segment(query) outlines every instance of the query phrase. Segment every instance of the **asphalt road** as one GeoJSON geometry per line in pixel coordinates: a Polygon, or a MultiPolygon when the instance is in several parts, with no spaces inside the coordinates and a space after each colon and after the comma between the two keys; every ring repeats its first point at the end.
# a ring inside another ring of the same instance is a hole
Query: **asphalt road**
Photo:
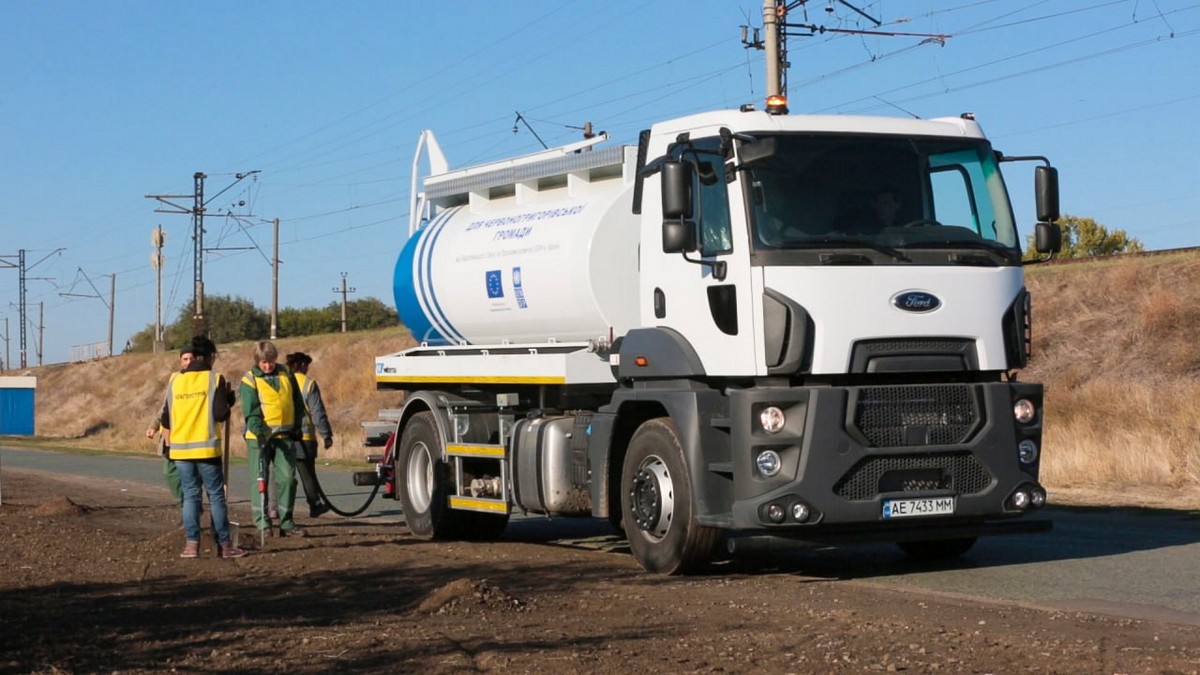
{"type": "MultiPolygon", "coordinates": [[[[788,549],[722,563],[742,574],[794,574],[806,577],[848,580],[1032,606],[1092,612],[1200,626],[1200,513],[1183,510],[1067,507],[1051,506],[1042,513],[1054,520],[1054,530],[1049,534],[1019,535],[981,539],[972,550],[954,564],[916,564],[891,545],[872,545],[820,550],[788,549]]],[[[5,470],[19,469],[88,476],[128,482],[131,489],[160,489],[166,498],[161,461],[153,458],[44,451],[0,446],[0,501],[5,470]]],[[[619,552],[628,550],[605,522],[592,519],[549,519],[537,516],[513,519],[505,536],[512,539],[619,552]]],[[[350,469],[318,466],[322,487],[333,503],[345,511],[357,509],[368,497],[372,488],[353,486],[350,469]]],[[[231,502],[244,502],[249,497],[250,473],[245,462],[232,464],[231,502]]],[[[396,501],[375,499],[361,518],[403,521],[403,516],[396,501]]]]}

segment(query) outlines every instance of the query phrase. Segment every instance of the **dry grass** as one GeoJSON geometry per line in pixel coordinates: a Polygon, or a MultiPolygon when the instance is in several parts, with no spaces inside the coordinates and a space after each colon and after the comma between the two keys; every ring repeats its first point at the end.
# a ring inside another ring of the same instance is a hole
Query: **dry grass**
{"type": "MultiPolygon", "coordinates": [[[[1181,254],[1029,268],[1028,284],[1034,297],[1034,360],[1021,379],[1045,382],[1047,414],[1042,476],[1051,489],[1088,488],[1195,490],[1200,484],[1200,424],[1194,411],[1200,403],[1200,351],[1194,345],[1200,330],[1200,255],[1181,254]]],[[[30,371],[40,379],[37,397],[37,432],[65,445],[150,453],[153,445],[141,435],[161,404],[166,376],[176,364],[175,354],[123,356],[84,364],[51,366],[30,371]]],[[[413,344],[402,328],[278,341],[282,353],[301,350],[314,356],[311,374],[320,382],[335,430],[336,444],[327,457],[360,460],[360,423],[375,418],[378,409],[399,405],[398,394],[374,390],[373,358],[413,344]]],[[[250,343],[223,345],[217,369],[235,383],[252,363],[250,343]]],[[[239,408],[231,425],[239,436],[242,420],[239,408]]],[[[230,445],[235,454],[244,454],[244,446],[236,441],[230,445]]]]}
{"type": "Polygon", "coordinates": [[[1044,445],[1043,480],[1053,487],[1149,487],[1192,488],[1200,485],[1200,427],[1195,411],[1200,399],[1200,353],[1195,342],[1200,330],[1200,257],[1192,253],[1032,268],[1027,280],[1034,299],[1034,360],[1022,379],[1045,382],[1047,417],[1044,445]]]}

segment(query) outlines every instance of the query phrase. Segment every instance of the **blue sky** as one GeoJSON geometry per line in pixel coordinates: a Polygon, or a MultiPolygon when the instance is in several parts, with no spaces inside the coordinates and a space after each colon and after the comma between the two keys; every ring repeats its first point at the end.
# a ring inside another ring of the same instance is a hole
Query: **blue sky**
{"type": "MultiPolygon", "coordinates": [[[[203,266],[207,294],[236,295],[270,308],[272,219],[280,218],[280,306],[323,306],[338,300],[343,271],[356,299],[374,296],[390,304],[393,266],[405,236],[413,150],[421,129],[433,128],[453,168],[539,150],[539,142],[515,117],[519,110],[546,144],[570,143],[586,121],[625,144],[659,118],[761,102],[765,93],[763,52],[742,48],[739,25],[761,26],[762,0],[560,0],[424,2],[170,2],[45,0],[0,3],[0,261],[0,317],[8,317],[8,361],[19,364],[17,253],[26,249],[28,319],[35,324],[42,304],[44,363],[66,362],[72,346],[107,341],[109,275],[116,274],[114,348],[155,320],[156,274],[150,265],[151,231],[161,223],[167,234],[163,280],[164,321],[172,322],[192,295],[191,217],[157,213],[150,194],[192,194],[194,172],[207,173],[208,215],[203,266]]],[[[948,35],[941,44],[919,38],[826,34],[789,39],[791,112],[939,116],[973,111],[997,148],[1009,154],[1046,154],[1061,171],[1063,211],[1125,230],[1152,249],[1200,245],[1199,135],[1190,130],[1200,98],[1200,2],[1177,0],[866,0],[853,3],[884,22],[883,31],[948,35]]],[[[811,0],[790,21],[853,29],[868,26],[841,1],[811,0]]],[[[1025,235],[1033,220],[1031,171],[1014,167],[1007,179],[1025,235]]],[[[27,327],[27,362],[36,365],[37,327],[27,327]]]]}

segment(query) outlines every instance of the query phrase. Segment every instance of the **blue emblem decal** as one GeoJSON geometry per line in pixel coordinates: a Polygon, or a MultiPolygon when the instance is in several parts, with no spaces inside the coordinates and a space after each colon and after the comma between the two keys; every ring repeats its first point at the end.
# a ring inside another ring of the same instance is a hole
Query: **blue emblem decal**
{"type": "Polygon", "coordinates": [[[486,284],[487,296],[489,299],[494,298],[499,298],[504,297],[501,272],[500,270],[491,270],[486,272],[486,284]]]}
{"type": "Polygon", "coordinates": [[[941,304],[941,300],[936,296],[928,292],[912,290],[899,293],[892,297],[892,305],[903,311],[917,313],[924,313],[933,311],[939,308],[941,304]]]}

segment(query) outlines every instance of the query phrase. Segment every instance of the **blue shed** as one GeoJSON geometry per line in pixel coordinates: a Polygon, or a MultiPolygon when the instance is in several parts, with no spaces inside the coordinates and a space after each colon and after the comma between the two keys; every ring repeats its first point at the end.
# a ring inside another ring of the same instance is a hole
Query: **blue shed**
{"type": "Polygon", "coordinates": [[[0,377],[0,435],[34,435],[35,423],[35,393],[37,377],[20,376],[18,377],[0,377]]]}

